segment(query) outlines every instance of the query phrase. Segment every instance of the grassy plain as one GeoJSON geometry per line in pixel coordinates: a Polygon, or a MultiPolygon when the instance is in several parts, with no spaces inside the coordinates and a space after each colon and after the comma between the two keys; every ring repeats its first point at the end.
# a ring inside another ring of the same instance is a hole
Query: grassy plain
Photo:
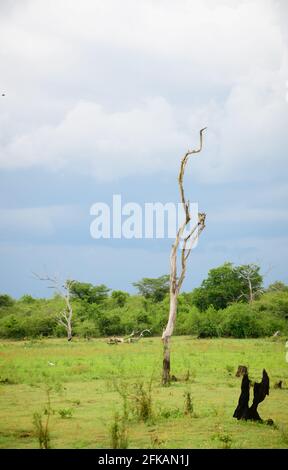
{"type": "Polygon", "coordinates": [[[119,389],[127,395],[128,411],[127,427],[129,448],[288,448],[288,389],[273,389],[274,382],[281,380],[288,387],[288,364],[285,360],[285,341],[268,339],[197,339],[183,336],[172,338],[172,372],[178,380],[164,389],[161,384],[162,346],[160,338],[146,338],[135,344],[107,345],[104,339],[81,340],[75,339],[70,343],[62,339],[49,339],[25,341],[1,341],[0,349],[0,448],[38,448],[38,442],[33,423],[33,413],[42,412],[47,408],[47,388],[49,388],[52,412],[49,425],[52,448],[111,448],[111,426],[116,412],[122,414],[123,404],[119,389]],[[239,364],[248,366],[250,379],[260,381],[265,367],[271,379],[271,393],[259,407],[259,413],[263,419],[273,418],[275,425],[271,426],[249,422],[239,422],[232,417],[239,396],[241,379],[234,376],[239,364]],[[152,416],[147,422],[139,421],[133,412],[135,403],[135,384],[142,383],[145,390],[152,379],[152,416]],[[187,392],[191,394],[194,412],[185,416],[184,409],[185,396],[187,392]]]}

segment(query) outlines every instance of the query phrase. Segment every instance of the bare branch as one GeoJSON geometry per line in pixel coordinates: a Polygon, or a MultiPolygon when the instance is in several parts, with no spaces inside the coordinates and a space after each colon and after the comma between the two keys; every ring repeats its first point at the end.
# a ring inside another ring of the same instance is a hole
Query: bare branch
{"type": "Polygon", "coordinates": [[[189,202],[190,201],[186,202],[183,185],[183,180],[186,166],[189,158],[192,154],[196,154],[201,152],[202,148],[203,140],[203,132],[207,129],[206,127],[200,130],[200,145],[198,149],[190,150],[188,150],[182,159],[180,167],[179,175],[178,176],[178,182],[180,193],[181,200],[186,216],[186,225],[190,221],[189,202]]]}
{"type": "Polygon", "coordinates": [[[135,335],[140,332],[137,332],[135,333],[134,331],[129,335],[125,337],[116,337],[114,336],[110,338],[107,340],[107,344],[129,343],[136,342],[140,340],[143,336],[145,332],[151,333],[151,330],[149,329],[143,329],[137,337],[135,335]]]}
{"type": "Polygon", "coordinates": [[[185,229],[188,225],[191,219],[190,208],[190,203],[186,199],[184,189],[184,178],[186,166],[190,155],[201,152],[203,143],[203,133],[206,128],[200,129],[200,144],[198,149],[188,150],[181,161],[178,179],[178,183],[181,202],[183,206],[185,217],[183,222],[179,228],[176,235],[175,241],[172,247],[170,255],[170,305],[169,316],[166,328],[163,332],[162,337],[164,344],[163,377],[163,383],[167,383],[167,378],[170,373],[170,354],[168,345],[169,339],[172,336],[176,320],[177,306],[177,298],[185,277],[187,261],[195,242],[205,227],[205,222],[206,214],[202,213],[198,213],[198,222],[190,231],[184,239],[181,256],[181,273],[178,280],[177,277],[177,251],[185,229]],[[189,249],[186,248],[189,241],[189,249]]]}
{"type": "Polygon", "coordinates": [[[202,213],[198,213],[198,224],[192,228],[191,232],[188,235],[185,239],[184,242],[181,255],[181,266],[182,268],[180,276],[177,284],[178,292],[179,292],[182,286],[183,282],[185,278],[186,270],[187,260],[191,253],[194,244],[201,234],[205,227],[205,222],[206,214],[202,213]],[[186,249],[187,243],[190,240],[190,244],[189,249],[186,249]],[[194,233],[197,229],[196,235],[192,238],[191,237],[194,233]]]}

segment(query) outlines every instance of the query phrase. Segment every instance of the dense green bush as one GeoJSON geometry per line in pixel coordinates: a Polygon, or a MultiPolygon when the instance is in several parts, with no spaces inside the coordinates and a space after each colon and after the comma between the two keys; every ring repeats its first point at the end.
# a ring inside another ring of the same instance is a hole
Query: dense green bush
{"type": "Polygon", "coordinates": [[[12,314],[6,316],[0,320],[0,336],[4,338],[9,338],[20,339],[26,336],[26,332],[24,328],[23,327],[23,323],[20,318],[16,317],[16,315],[12,314]]]}
{"type": "Polygon", "coordinates": [[[258,301],[253,304],[256,309],[261,312],[269,312],[276,315],[280,318],[288,319],[288,290],[280,290],[278,291],[274,291],[266,292],[258,301]]]}
{"type": "Polygon", "coordinates": [[[121,319],[120,315],[116,314],[111,314],[113,315],[105,315],[101,316],[98,322],[100,334],[103,336],[119,335],[125,333],[125,329],[124,328],[122,324],[121,326],[121,319]]]}
{"type": "Polygon", "coordinates": [[[75,326],[74,330],[74,334],[80,337],[84,338],[99,337],[101,336],[99,328],[96,323],[92,320],[85,320],[82,322],[78,322],[75,326]]]}
{"type": "Polygon", "coordinates": [[[102,314],[103,308],[97,304],[94,303],[90,304],[85,301],[79,302],[73,304],[75,312],[77,318],[83,321],[87,319],[97,323],[97,322],[102,314]]]}
{"type": "Polygon", "coordinates": [[[124,307],[124,306],[126,303],[129,296],[129,294],[120,290],[115,290],[117,291],[113,291],[111,295],[112,299],[114,299],[116,306],[120,307],[124,307]]]}
{"type": "Polygon", "coordinates": [[[6,316],[0,320],[0,337],[7,338],[12,338],[19,339],[27,337],[50,336],[55,335],[55,328],[57,324],[55,318],[51,316],[44,317],[36,314],[23,317],[12,314],[6,316]]]}
{"type": "Polygon", "coordinates": [[[221,311],[217,311],[214,307],[210,306],[205,312],[195,312],[192,318],[192,333],[196,334],[200,338],[213,337],[217,337],[221,336],[222,332],[222,328],[223,314],[221,311]]]}
{"type": "Polygon", "coordinates": [[[20,302],[30,304],[36,302],[37,300],[30,295],[28,294],[23,295],[20,299],[20,302]]]}
{"type": "Polygon", "coordinates": [[[276,316],[270,312],[259,312],[255,302],[252,307],[246,304],[238,303],[233,304],[225,309],[216,311],[212,306],[204,312],[196,312],[192,313],[191,332],[201,338],[208,337],[215,337],[222,336],[239,338],[260,337],[271,336],[274,332],[278,330],[283,334],[287,333],[287,321],[282,318],[276,316]]]}
{"type": "Polygon", "coordinates": [[[264,331],[261,325],[258,321],[256,312],[251,309],[248,305],[239,303],[230,306],[222,312],[223,315],[222,332],[224,336],[229,336],[237,338],[244,338],[264,336],[264,331]]]}
{"type": "MultiPolygon", "coordinates": [[[[203,316],[196,307],[185,303],[181,303],[178,307],[177,319],[176,324],[175,331],[175,335],[198,335],[199,331],[200,331],[199,326],[199,322],[201,321],[201,317],[204,318],[203,316]]],[[[164,319],[167,320],[167,311],[164,319]]]]}
{"type": "Polygon", "coordinates": [[[14,301],[9,295],[5,294],[0,294],[0,307],[8,307],[13,306],[14,302],[14,301]]]}

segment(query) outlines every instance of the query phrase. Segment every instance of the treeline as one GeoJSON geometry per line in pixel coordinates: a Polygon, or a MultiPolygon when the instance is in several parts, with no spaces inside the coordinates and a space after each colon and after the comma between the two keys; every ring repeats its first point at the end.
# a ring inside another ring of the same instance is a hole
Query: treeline
{"type": "MultiPolygon", "coordinates": [[[[233,266],[230,262],[211,270],[201,286],[188,293],[182,293],[179,297],[175,335],[195,335],[199,337],[229,337],[242,338],[272,336],[277,330],[283,335],[288,334],[288,286],[278,282],[273,284],[265,291],[262,286],[263,280],[257,265],[233,266]]],[[[97,286],[87,283],[71,282],[71,303],[73,307],[73,335],[81,337],[105,337],[115,335],[127,335],[136,330],[150,329],[153,335],[161,335],[166,322],[169,308],[169,276],[162,276],[156,279],[145,278],[134,284],[138,291],[138,295],[131,295],[122,291],[112,291],[104,285],[97,286]]],[[[57,294],[51,299],[36,299],[27,294],[17,301],[7,295],[3,294],[0,298],[0,337],[14,339],[45,337],[66,337],[66,330],[58,321],[59,312],[65,308],[61,295],[57,294]]]]}

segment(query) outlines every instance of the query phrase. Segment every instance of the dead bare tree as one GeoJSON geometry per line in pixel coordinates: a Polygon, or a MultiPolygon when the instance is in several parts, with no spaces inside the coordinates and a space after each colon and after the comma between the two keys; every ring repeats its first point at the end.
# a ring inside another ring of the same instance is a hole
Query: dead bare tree
{"type": "Polygon", "coordinates": [[[163,361],[162,384],[167,385],[170,381],[170,340],[175,326],[177,311],[177,302],[179,293],[185,278],[187,261],[195,242],[205,227],[205,223],[206,213],[198,213],[198,222],[195,226],[188,230],[188,235],[183,238],[184,230],[187,229],[192,218],[190,212],[190,202],[186,200],[184,191],[183,182],[186,166],[190,156],[201,152],[203,140],[203,133],[206,128],[200,129],[200,145],[198,149],[188,150],[181,161],[180,170],[178,177],[178,182],[181,200],[185,214],[184,221],[178,230],[174,244],[172,246],[170,257],[170,304],[168,321],[165,329],[162,334],[163,348],[163,361]],[[177,275],[177,254],[180,243],[183,240],[181,256],[181,270],[179,278],[177,275]]]}
{"type": "Polygon", "coordinates": [[[249,303],[252,304],[256,297],[264,292],[263,288],[258,286],[259,272],[258,274],[259,268],[256,264],[252,264],[246,265],[239,267],[237,271],[239,277],[244,281],[248,288],[248,294],[242,293],[239,298],[246,297],[249,303]],[[256,288],[255,286],[256,283],[256,288]]]}
{"type": "Polygon", "coordinates": [[[48,287],[54,290],[59,295],[64,299],[65,305],[64,309],[59,312],[56,318],[58,324],[64,327],[67,333],[67,340],[70,341],[72,340],[72,326],[73,310],[71,302],[71,287],[74,281],[70,280],[67,280],[63,283],[57,276],[51,277],[47,275],[41,276],[35,273],[33,273],[35,277],[39,280],[44,281],[49,283],[48,287]]]}

